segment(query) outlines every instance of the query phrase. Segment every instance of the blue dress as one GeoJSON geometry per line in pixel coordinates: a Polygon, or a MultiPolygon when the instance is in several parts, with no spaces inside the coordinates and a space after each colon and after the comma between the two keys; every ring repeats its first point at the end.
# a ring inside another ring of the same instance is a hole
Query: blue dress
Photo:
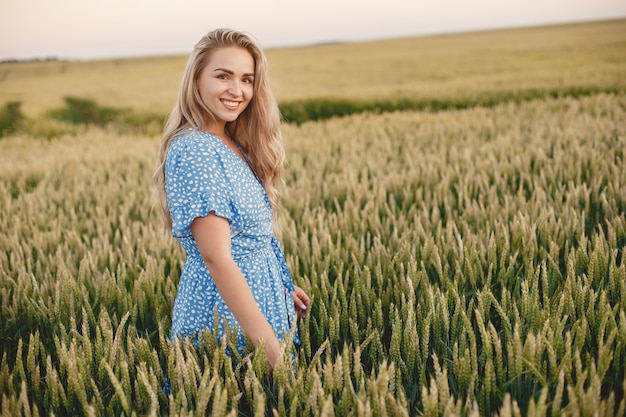
{"type": "Polygon", "coordinates": [[[246,342],[234,316],[222,298],[202,258],[189,227],[195,218],[207,216],[211,211],[228,220],[230,227],[232,256],[247,281],[258,306],[281,341],[287,336],[295,322],[295,310],[290,292],[294,290],[292,278],[285,261],[284,253],[272,230],[272,209],[262,183],[248,165],[217,137],[209,133],[189,130],[172,141],[166,159],[165,170],[166,196],[172,220],[172,235],[177,238],[187,254],[178,286],[173,312],[171,340],[181,337],[192,337],[196,342],[198,333],[206,330],[217,331],[218,340],[223,337],[227,327],[236,332],[238,350],[243,353],[246,342]]]}

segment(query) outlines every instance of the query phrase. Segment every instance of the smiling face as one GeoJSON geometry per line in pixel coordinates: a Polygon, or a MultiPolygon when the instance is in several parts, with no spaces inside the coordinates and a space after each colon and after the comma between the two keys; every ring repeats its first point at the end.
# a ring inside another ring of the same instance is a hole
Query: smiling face
{"type": "Polygon", "coordinates": [[[215,118],[215,122],[211,119],[207,120],[206,131],[223,136],[225,124],[236,120],[249,104],[254,94],[254,83],[255,63],[253,57],[246,49],[238,47],[224,47],[213,50],[197,81],[197,86],[202,101],[215,118]]]}

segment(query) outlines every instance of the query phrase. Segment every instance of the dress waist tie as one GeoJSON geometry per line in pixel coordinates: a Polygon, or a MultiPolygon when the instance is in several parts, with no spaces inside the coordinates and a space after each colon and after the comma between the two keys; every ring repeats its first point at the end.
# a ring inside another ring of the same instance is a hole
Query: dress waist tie
{"type": "Polygon", "coordinates": [[[289,293],[295,291],[294,285],[293,281],[292,276],[287,266],[286,261],[284,254],[276,237],[272,237],[271,242],[272,248],[277,259],[280,265],[281,271],[281,278],[284,286],[285,286],[289,293]]]}

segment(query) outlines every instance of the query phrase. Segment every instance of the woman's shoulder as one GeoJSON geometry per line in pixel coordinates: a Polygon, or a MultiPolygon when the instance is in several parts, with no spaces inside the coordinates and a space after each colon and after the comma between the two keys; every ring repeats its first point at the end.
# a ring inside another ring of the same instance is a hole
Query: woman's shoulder
{"type": "Polygon", "coordinates": [[[173,141],[171,146],[184,147],[205,147],[209,148],[214,147],[218,144],[219,139],[209,132],[196,130],[197,129],[187,128],[180,132],[173,141]]]}
{"type": "Polygon", "coordinates": [[[170,146],[170,153],[181,154],[208,153],[219,153],[219,139],[210,133],[189,128],[181,132],[172,142],[170,146]]]}

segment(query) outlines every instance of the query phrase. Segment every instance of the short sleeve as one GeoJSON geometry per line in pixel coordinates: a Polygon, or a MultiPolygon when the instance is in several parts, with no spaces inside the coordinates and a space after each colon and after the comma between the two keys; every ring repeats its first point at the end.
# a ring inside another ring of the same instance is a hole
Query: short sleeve
{"type": "Polygon", "coordinates": [[[168,206],[172,219],[172,236],[179,238],[191,236],[190,226],[195,218],[207,216],[212,211],[219,216],[225,218],[231,222],[233,214],[233,209],[231,204],[228,180],[222,160],[213,143],[205,137],[193,133],[175,140],[170,147],[166,161],[165,172],[166,189],[168,206]]]}

